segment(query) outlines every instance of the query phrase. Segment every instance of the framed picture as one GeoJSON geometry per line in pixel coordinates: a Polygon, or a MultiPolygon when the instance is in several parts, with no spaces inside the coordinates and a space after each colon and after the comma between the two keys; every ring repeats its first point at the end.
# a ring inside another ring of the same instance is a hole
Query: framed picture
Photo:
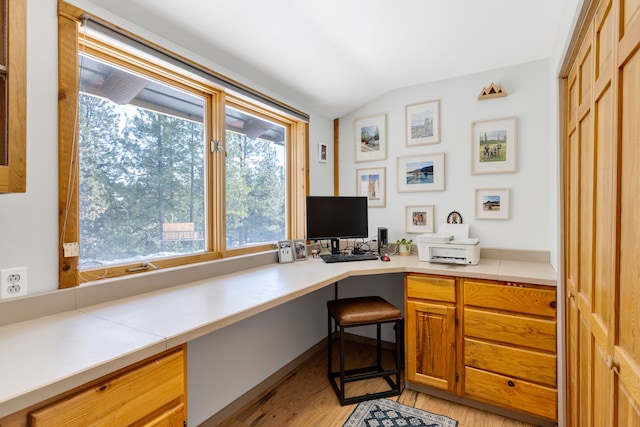
{"type": "Polygon", "coordinates": [[[379,168],[363,169],[356,169],[356,176],[357,187],[356,196],[366,196],[368,200],[368,207],[374,208],[386,206],[386,169],[384,166],[379,168]]]}
{"type": "Polygon", "coordinates": [[[281,241],[278,241],[278,259],[279,263],[289,263],[294,261],[293,241],[289,240],[285,240],[281,241]]]}
{"type": "Polygon", "coordinates": [[[305,240],[294,240],[293,245],[294,245],[294,249],[295,261],[298,261],[307,260],[307,251],[306,244],[305,240]]]}
{"type": "Polygon", "coordinates": [[[425,206],[406,206],[406,213],[405,217],[406,231],[408,233],[434,233],[434,205],[427,205],[425,206]]]}
{"type": "Polygon", "coordinates": [[[475,189],[475,215],[476,219],[509,219],[509,188],[497,188],[493,189],[475,189]]]}
{"type": "Polygon", "coordinates": [[[406,112],[406,146],[413,146],[431,144],[435,144],[440,142],[440,127],[439,108],[440,100],[433,100],[417,104],[413,104],[405,106],[406,112]]]}
{"type": "Polygon", "coordinates": [[[382,160],[386,159],[386,147],[387,143],[386,128],[386,114],[357,119],[355,121],[355,162],[371,161],[376,160],[382,160]]]}
{"type": "Polygon", "coordinates": [[[429,191],[443,191],[445,188],[444,153],[436,153],[416,156],[405,156],[397,158],[397,174],[398,192],[429,191]]]}
{"type": "Polygon", "coordinates": [[[321,163],[326,163],[327,161],[327,144],[320,143],[318,146],[318,161],[321,163]]]}
{"type": "Polygon", "coordinates": [[[516,172],[516,118],[505,118],[473,122],[471,128],[471,174],[492,173],[516,172]]]}

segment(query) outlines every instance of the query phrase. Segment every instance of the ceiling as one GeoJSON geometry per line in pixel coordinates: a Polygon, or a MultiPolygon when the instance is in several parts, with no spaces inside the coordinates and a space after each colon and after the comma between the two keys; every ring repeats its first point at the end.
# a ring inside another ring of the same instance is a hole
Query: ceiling
{"type": "Polygon", "coordinates": [[[340,117],[391,90],[550,57],[563,0],[220,0],[87,0],[226,68],[218,70],[223,73],[236,73],[258,85],[257,89],[286,97],[285,102],[297,103],[296,107],[331,118],[340,117]]]}

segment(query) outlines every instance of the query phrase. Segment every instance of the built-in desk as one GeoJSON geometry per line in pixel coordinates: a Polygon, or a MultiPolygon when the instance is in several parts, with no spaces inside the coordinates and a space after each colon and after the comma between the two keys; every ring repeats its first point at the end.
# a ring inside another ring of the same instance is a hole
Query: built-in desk
{"type": "Polygon", "coordinates": [[[0,418],[136,362],[312,292],[340,280],[353,276],[409,272],[549,285],[556,285],[557,274],[548,263],[485,259],[475,266],[438,265],[419,261],[417,256],[402,257],[396,256],[389,262],[374,261],[328,264],[315,259],[287,264],[273,264],[84,307],[0,327],[0,406],[0,418]]]}

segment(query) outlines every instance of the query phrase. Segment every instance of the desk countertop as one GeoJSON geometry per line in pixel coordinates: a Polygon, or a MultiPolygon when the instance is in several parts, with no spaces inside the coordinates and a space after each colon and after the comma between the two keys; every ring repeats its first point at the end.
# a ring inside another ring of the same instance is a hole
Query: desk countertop
{"type": "Polygon", "coordinates": [[[314,259],[288,264],[274,264],[163,289],[0,327],[0,366],[6,367],[0,371],[0,418],[158,353],[227,326],[351,276],[412,272],[538,284],[556,286],[558,273],[547,263],[483,259],[476,266],[456,266],[420,262],[416,256],[403,257],[394,256],[390,262],[370,261],[330,264],[314,259]]]}

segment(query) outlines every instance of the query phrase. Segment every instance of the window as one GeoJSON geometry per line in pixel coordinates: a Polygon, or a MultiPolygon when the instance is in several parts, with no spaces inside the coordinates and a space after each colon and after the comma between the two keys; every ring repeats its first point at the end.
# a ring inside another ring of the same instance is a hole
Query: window
{"type": "MultiPolygon", "coordinates": [[[[80,27],[85,12],[62,1],[59,5],[60,154],[60,287],[75,286],[81,282],[271,249],[278,240],[304,237],[304,198],[306,194],[307,144],[307,122],[273,107],[277,101],[266,98],[264,104],[217,83],[218,75],[189,62],[183,67],[172,60],[140,48],[140,39],[128,34],[133,43],[80,27]],[[78,242],[79,257],[74,256],[71,245],[78,242]]],[[[158,51],[164,52],[160,47],[144,44],[158,51]]]]}

